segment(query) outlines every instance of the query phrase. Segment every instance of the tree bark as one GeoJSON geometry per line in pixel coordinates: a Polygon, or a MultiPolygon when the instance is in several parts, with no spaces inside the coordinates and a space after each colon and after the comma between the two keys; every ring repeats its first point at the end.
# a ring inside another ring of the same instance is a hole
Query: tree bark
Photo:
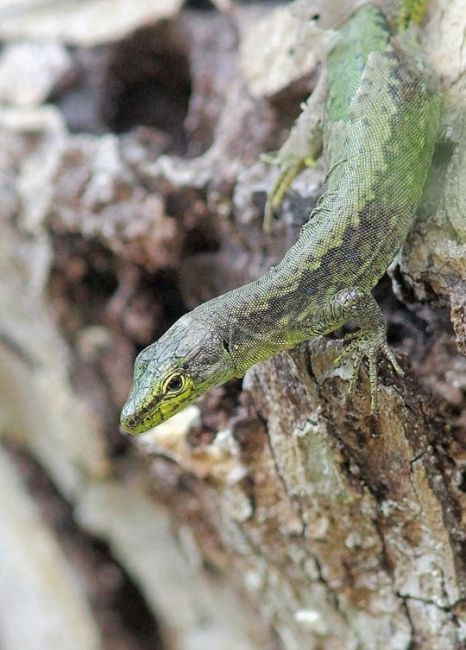
{"type": "Polygon", "coordinates": [[[218,10],[167,0],[149,7],[141,0],[123,20],[116,4],[93,1],[46,7],[38,20],[26,1],[0,18],[0,257],[0,430],[4,444],[0,455],[2,491],[11,506],[0,513],[0,645],[7,650],[81,648],[245,649],[461,649],[466,642],[466,400],[466,264],[466,152],[465,0],[431,0],[421,42],[439,75],[445,97],[444,127],[417,223],[397,260],[375,291],[387,319],[389,340],[406,372],[402,379],[381,363],[378,416],[370,415],[368,379],[363,371],[353,397],[347,396],[349,370],[334,364],[342,345],[337,338],[317,339],[251,368],[243,379],[213,390],[192,407],[133,442],[118,433],[118,415],[130,387],[133,357],[189,308],[257,276],[281,257],[294,240],[321,191],[324,169],[308,170],[293,184],[271,236],[261,232],[262,211],[274,173],[258,157],[278,147],[319,75],[321,54],[335,27],[361,2],[302,1],[282,6],[217,2],[218,10]],[[55,605],[55,618],[43,615],[55,605]]]}

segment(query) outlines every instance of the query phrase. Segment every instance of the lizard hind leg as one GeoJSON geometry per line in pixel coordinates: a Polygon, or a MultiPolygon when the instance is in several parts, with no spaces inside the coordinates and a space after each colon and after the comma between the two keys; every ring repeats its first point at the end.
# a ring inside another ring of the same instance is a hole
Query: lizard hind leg
{"type": "Polygon", "coordinates": [[[319,314],[318,323],[319,333],[329,332],[352,320],[360,327],[357,332],[346,335],[344,339],[347,344],[337,359],[337,363],[345,359],[350,360],[353,368],[349,386],[349,393],[353,393],[359,374],[359,370],[366,357],[368,361],[371,403],[371,411],[375,412],[377,408],[377,355],[380,350],[387,358],[399,376],[404,374],[387,343],[385,321],[379,306],[371,294],[366,294],[357,289],[352,288],[339,291],[319,314]]]}

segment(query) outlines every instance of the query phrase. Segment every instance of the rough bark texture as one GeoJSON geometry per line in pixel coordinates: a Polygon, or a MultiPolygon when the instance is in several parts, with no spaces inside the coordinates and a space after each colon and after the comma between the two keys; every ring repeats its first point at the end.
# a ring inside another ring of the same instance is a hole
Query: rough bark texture
{"type": "MultiPolygon", "coordinates": [[[[466,204],[466,85],[464,40],[466,8],[465,0],[431,0],[422,42],[441,78],[446,98],[445,127],[417,224],[398,260],[375,291],[387,317],[389,337],[407,373],[402,380],[382,366],[379,417],[368,416],[368,385],[364,372],[353,400],[346,399],[347,375],[332,363],[340,348],[337,339],[320,339],[252,368],[243,381],[230,382],[135,443],[118,433],[118,415],[130,387],[133,357],[187,309],[260,274],[289,247],[319,194],[324,170],[307,171],[294,185],[271,237],[261,233],[261,215],[274,172],[259,161],[259,154],[278,147],[317,77],[324,36],[315,24],[331,27],[360,2],[302,1],[295,8],[245,3],[228,15],[202,2],[132,2],[130,16],[108,0],[46,4],[37,15],[37,2],[0,2],[0,354],[0,488],[0,645],[4,650],[179,649],[460,649],[466,644],[466,204]]],[[[215,4],[227,12],[232,6],[225,0],[215,4]]]]}

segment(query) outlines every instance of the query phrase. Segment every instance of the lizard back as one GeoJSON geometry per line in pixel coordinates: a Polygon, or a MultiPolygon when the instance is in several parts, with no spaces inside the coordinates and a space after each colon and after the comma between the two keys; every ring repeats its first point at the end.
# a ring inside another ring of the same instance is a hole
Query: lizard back
{"type": "Polygon", "coordinates": [[[383,14],[369,5],[359,10],[342,31],[341,39],[329,59],[329,90],[326,122],[324,128],[324,152],[329,168],[321,197],[295,244],[278,265],[256,281],[232,291],[197,308],[193,313],[201,318],[208,313],[233,348],[243,349],[242,365],[246,368],[254,361],[309,338],[314,314],[343,289],[353,287],[364,293],[371,291],[400,249],[408,232],[427,177],[440,120],[440,102],[434,78],[424,58],[408,38],[391,36],[383,14]]]}
{"type": "MultiPolygon", "coordinates": [[[[364,359],[368,360],[372,413],[377,409],[377,354],[382,351],[398,374],[403,373],[387,343],[383,314],[370,292],[399,250],[412,223],[429,170],[440,119],[441,102],[432,72],[407,32],[394,38],[381,12],[367,5],[356,12],[340,33],[340,38],[329,56],[328,96],[321,140],[322,111],[317,119],[311,119],[318,101],[308,101],[282,149],[284,166],[271,194],[280,199],[289,182],[317,153],[322,140],[328,171],[321,196],[299,238],[280,263],[257,280],[207,302],[180,318],[159,340],[144,350],[136,362],[133,388],[122,413],[122,428],[131,433],[144,432],[182,409],[202,393],[234,376],[241,376],[253,364],[309,338],[335,330],[350,319],[359,326],[342,352],[352,361],[350,392],[364,359]]],[[[404,22],[414,16],[412,8],[425,8],[426,0],[404,1],[404,22]]]]}

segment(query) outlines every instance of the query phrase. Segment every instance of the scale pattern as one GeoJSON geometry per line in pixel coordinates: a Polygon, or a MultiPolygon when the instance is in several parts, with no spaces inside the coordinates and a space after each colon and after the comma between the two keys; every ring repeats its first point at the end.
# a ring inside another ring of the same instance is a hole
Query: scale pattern
{"type": "Polygon", "coordinates": [[[279,264],[258,280],[202,305],[193,312],[197,318],[213,321],[236,354],[238,365],[244,370],[258,360],[313,336],[335,330],[341,322],[320,322],[319,315],[336,294],[345,289],[354,288],[364,294],[370,292],[398,252],[409,230],[429,169],[439,123],[440,103],[434,79],[424,59],[401,39],[390,39],[387,25],[381,13],[371,7],[365,7],[352,18],[357,26],[362,24],[379,50],[366,51],[367,40],[354,38],[359,30],[350,22],[345,31],[351,36],[330,59],[329,104],[329,118],[325,126],[325,141],[329,170],[321,198],[302,231],[299,239],[279,264]],[[345,59],[344,74],[341,73],[338,59],[345,59]]]}

